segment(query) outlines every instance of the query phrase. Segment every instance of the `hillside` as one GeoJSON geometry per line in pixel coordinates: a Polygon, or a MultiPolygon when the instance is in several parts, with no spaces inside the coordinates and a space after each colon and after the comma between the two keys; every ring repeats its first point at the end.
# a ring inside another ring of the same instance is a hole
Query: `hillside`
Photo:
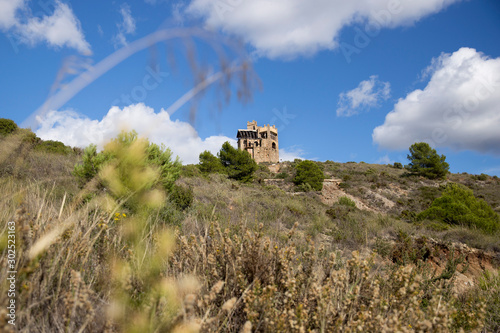
{"type": "MultiPolygon", "coordinates": [[[[356,328],[366,331],[396,330],[405,331],[500,331],[500,279],[497,272],[500,262],[500,235],[440,221],[416,218],[445,192],[447,183],[462,184],[500,213],[500,179],[484,175],[451,174],[444,180],[431,180],[415,176],[393,166],[358,163],[315,162],[325,174],[322,191],[300,192],[293,182],[297,162],[284,162],[276,174],[261,164],[251,183],[242,183],[218,173],[202,174],[196,165],[183,166],[180,177],[160,208],[135,206],[119,198],[112,202],[108,194],[113,190],[93,181],[83,184],[73,173],[74,165],[82,161],[83,151],[66,147],[51,149],[26,129],[0,139],[1,220],[16,222],[18,324],[21,331],[134,331],[154,327],[160,331],[260,331],[342,331],[356,328]]],[[[6,275],[6,224],[2,230],[2,281],[6,275]]],[[[6,301],[8,285],[2,284],[1,300],[6,301]]],[[[139,188],[126,199],[130,201],[143,190],[139,188]]],[[[152,194],[144,193],[150,202],[154,200],[152,194]]]]}

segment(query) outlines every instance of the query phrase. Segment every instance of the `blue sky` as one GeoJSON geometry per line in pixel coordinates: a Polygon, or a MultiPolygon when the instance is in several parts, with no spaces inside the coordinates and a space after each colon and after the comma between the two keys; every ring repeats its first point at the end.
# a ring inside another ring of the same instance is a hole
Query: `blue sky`
{"type": "Polygon", "coordinates": [[[179,1],[145,0],[104,2],[100,1],[0,0],[1,117],[13,119],[16,123],[31,127],[41,137],[83,147],[93,142],[100,145],[123,129],[134,129],[152,141],[165,143],[186,163],[196,163],[198,154],[206,149],[216,153],[226,139],[234,143],[237,128],[246,128],[246,121],[255,120],[260,124],[275,124],[279,130],[280,156],[284,159],[302,158],[306,159],[379,163],[406,162],[408,147],[415,141],[426,141],[447,157],[453,172],[500,174],[500,2],[493,0],[430,0],[422,1],[398,0],[308,0],[193,0],[179,1]],[[248,61],[252,62],[252,101],[243,104],[237,97],[243,65],[248,61]],[[222,80],[215,80],[198,94],[191,94],[194,84],[202,86],[205,78],[220,78],[222,56],[233,70],[230,84],[218,90],[222,80]],[[193,53],[198,68],[194,72],[188,60],[193,53]],[[180,107],[172,107],[182,96],[189,97],[180,107]],[[182,34],[182,38],[163,38],[169,34],[182,34]]]}

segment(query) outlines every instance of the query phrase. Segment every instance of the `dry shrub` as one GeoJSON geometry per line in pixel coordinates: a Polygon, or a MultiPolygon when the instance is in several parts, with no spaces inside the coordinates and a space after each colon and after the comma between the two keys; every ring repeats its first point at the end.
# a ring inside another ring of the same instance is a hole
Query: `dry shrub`
{"type": "Polygon", "coordinates": [[[202,319],[201,326],[204,332],[237,332],[251,326],[255,332],[357,331],[373,332],[390,331],[412,332],[416,331],[431,332],[451,332],[457,325],[456,320],[473,331],[478,329],[483,318],[484,308],[475,309],[474,316],[464,317],[465,310],[457,316],[456,300],[449,292],[449,288],[440,281],[431,282],[409,266],[399,266],[384,272],[376,271],[372,257],[363,259],[354,251],[351,259],[345,260],[327,252],[310,241],[299,252],[295,242],[295,228],[290,231],[287,242],[281,246],[262,233],[262,225],[254,230],[244,230],[243,237],[228,230],[221,231],[218,222],[213,222],[205,235],[178,236],[178,247],[171,261],[169,274],[174,276],[187,273],[197,274],[202,285],[202,293],[196,300],[192,310],[202,319]]]}
{"type": "MultiPolygon", "coordinates": [[[[15,206],[19,207],[13,219],[17,225],[18,254],[18,330],[25,332],[83,332],[194,331],[249,332],[339,331],[453,331],[461,327],[476,332],[485,321],[481,299],[498,293],[498,280],[489,279],[480,298],[473,294],[457,297],[449,293],[449,288],[440,281],[430,281],[421,271],[405,266],[384,270],[378,269],[372,257],[363,258],[355,252],[350,260],[333,254],[309,240],[303,240],[299,230],[293,228],[279,241],[268,236],[264,226],[248,227],[243,221],[223,231],[218,222],[214,220],[206,230],[199,228],[196,234],[177,233],[175,251],[173,234],[156,221],[153,214],[139,211],[132,215],[123,211],[120,205],[111,205],[111,211],[100,208],[93,201],[83,205],[69,205],[49,191],[21,189],[7,183],[3,188],[20,193],[16,202],[4,199],[0,202],[7,213],[12,213],[15,206]]],[[[497,297],[486,302],[488,327],[498,328],[497,297]]],[[[4,305],[7,297],[3,284],[0,300],[4,305]]],[[[136,190],[141,197],[147,197],[147,190],[136,190]]],[[[0,276],[5,277],[6,272],[3,264],[0,276]]]]}
{"type": "MultiPolygon", "coordinates": [[[[193,328],[194,322],[186,322],[178,320],[184,294],[191,294],[197,290],[197,283],[188,277],[167,278],[162,272],[165,266],[164,262],[171,252],[174,245],[174,234],[155,219],[158,209],[167,197],[154,185],[158,180],[159,170],[147,166],[145,162],[146,146],[142,140],[128,146],[113,145],[118,160],[109,166],[100,176],[108,187],[107,191],[90,202],[82,203],[80,194],[70,201],[65,194],[62,199],[53,190],[43,190],[43,184],[18,186],[9,179],[1,187],[10,190],[12,195],[1,198],[2,217],[16,222],[16,243],[17,299],[16,330],[28,332],[100,332],[106,330],[124,332],[160,331],[193,328]]],[[[2,264],[0,274],[2,281],[6,281],[7,270],[4,237],[7,230],[5,225],[2,229],[2,264]]],[[[8,301],[5,282],[0,297],[2,304],[8,301]]]]}
{"type": "MultiPolygon", "coordinates": [[[[478,287],[462,295],[455,295],[449,291],[453,279],[435,279],[420,267],[380,263],[375,255],[364,257],[355,252],[348,258],[331,252],[330,244],[320,245],[305,237],[297,225],[288,231],[285,226],[293,219],[304,222],[313,215],[315,206],[299,205],[299,200],[313,200],[308,197],[299,198],[291,204],[281,192],[268,190],[272,199],[261,202],[277,214],[260,224],[240,209],[245,203],[243,195],[235,197],[236,190],[227,179],[212,179],[212,194],[218,201],[205,212],[189,215],[192,232],[170,231],[160,219],[159,205],[165,198],[154,185],[159,172],[144,163],[144,143],[139,142],[135,147],[115,147],[118,156],[126,157],[127,163],[112,163],[101,176],[107,186],[106,194],[87,201],[81,200],[83,195],[63,195],[43,184],[5,178],[1,180],[0,219],[16,222],[17,262],[17,330],[23,332],[198,332],[265,332],[398,331],[449,332],[463,328],[469,331],[498,330],[498,276],[486,276],[478,287]],[[215,205],[224,205],[232,212],[226,229],[217,218],[215,205]],[[279,233],[270,227],[272,217],[281,228],[279,233]],[[210,221],[205,228],[202,219],[210,221]]],[[[350,227],[365,237],[378,227],[387,228],[394,224],[388,220],[362,222],[364,216],[353,214],[359,224],[343,224],[344,229],[350,227]]],[[[0,304],[7,303],[5,239],[6,224],[1,227],[0,304]]],[[[414,250],[416,243],[401,247],[401,252],[417,260],[424,255],[414,250]]],[[[262,188],[241,185],[250,192],[260,196],[262,188]]],[[[7,330],[5,311],[1,313],[0,329],[7,330]]],[[[82,191],[93,191],[91,185],[82,191]]],[[[195,202],[193,209],[202,207],[195,202]]]]}

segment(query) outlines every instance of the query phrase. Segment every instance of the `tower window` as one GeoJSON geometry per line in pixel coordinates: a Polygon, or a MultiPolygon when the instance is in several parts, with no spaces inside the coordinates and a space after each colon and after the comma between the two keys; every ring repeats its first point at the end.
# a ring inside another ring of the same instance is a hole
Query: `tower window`
{"type": "Polygon", "coordinates": [[[272,144],[272,149],[276,149],[276,144],[274,141],[272,144]]]}

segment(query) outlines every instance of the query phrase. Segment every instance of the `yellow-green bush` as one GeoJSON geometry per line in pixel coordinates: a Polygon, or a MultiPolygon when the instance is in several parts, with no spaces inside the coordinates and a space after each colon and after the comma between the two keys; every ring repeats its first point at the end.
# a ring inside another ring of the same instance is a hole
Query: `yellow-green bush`
{"type": "Polygon", "coordinates": [[[433,219],[442,221],[454,225],[460,225],[472,228],[476,228],[490,234],[496,232],[500,227],[500,217],[484,200],[476,198],[471,190],[462,185],[451,183],[446,188],[440,197],[434,200],[432,204],[429,208],[418,215],[418,219],[433,219]]]}

